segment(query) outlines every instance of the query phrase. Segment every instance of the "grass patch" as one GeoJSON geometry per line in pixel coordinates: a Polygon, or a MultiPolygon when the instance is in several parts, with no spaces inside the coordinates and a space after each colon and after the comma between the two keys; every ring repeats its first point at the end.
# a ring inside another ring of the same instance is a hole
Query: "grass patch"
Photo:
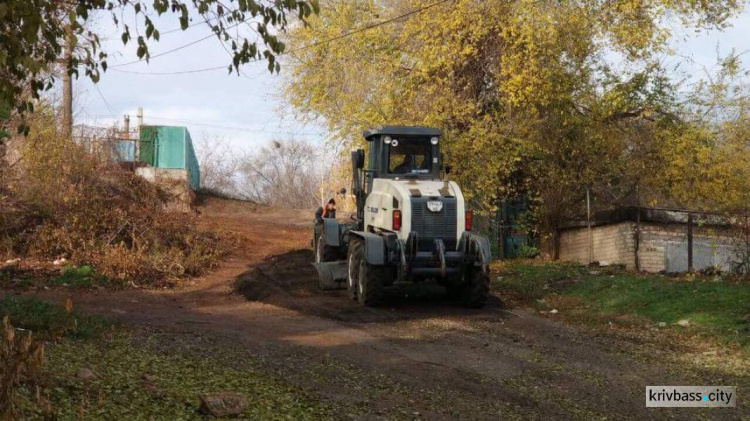
{"type": "Polygon", "coordinates": [[[661,323],[680,329],[689,329],[728,342],[736,343],[742,347],[750,346],[750,285],[726,281],[718,276],[704,277],[696,276],[672,277],[629,273],[619,268],[592,268],[568,264],[536,264],[521,261],[506,263],[497,269],[499,276],[495,284],[502,294],[509,294],[512,301],[528,304],[539,307],[547,307],[547,301],[552,301],[558,310],[562,312],[564,308],[588,315],[587,320],[600,320],[595,316],[614,316],[626,322],[644,319],[656,324],[661,323]],[[689,327],[674,326],[683,320],[689,321],[689,327]]]}
{"type": "Polygon", "coordinates": [[[46,347],[47,361],[45,365],[48,387],[43,388],[41,393],[43,405],[36,403],[31,390],[24,390],[28,404],[22,409],[27,416],[63,419],[83,418],[90,419],[204,419],[198,411],[200,394],[221,391],[241,392],[250,404],[241,416],[246,419],[319,419],[331,417],[328,410],[283,382],[251,369],[226,368],[221,356],[200,359],[156,352],[145,348],[130,333],[119,331],[109,338],[81,341],[68,340],[46,347]],[[97,376],[90,380],[82,380],[75,375],[82,366],[89,369],[97,376]]]}
{"type": "MultiPolygon", "coordinates": [[[[254,368],[253,358],[240,348],[232,350],[219,349],[205,355],[183,355],[170,351],[155,350],[148,345],[152,337],[150,332],[138,335],[124,328],[111,325],[101,318],[74,313],[69,302],[63,305],[52,304],[31,297],[7,296],[0,300],[0,317],[9,316],[15,327],[34,331],[34,337],[53,338],[57,340],[45,342],[43,363],[40,374],[23,379],[14,389],[15,415],[22,419],[206,419],[199,411],[201,394],[218,392],[236,392],[245,396],[249,404],[240,417],[247,419],[332,419],[331,411],[324,405],[292,387],[282,379],[254,368]],[[79,374],[84,369],[94,375],[88,378],[79,374]]],[[[155,340],[176,341],[175,337],[161,338],[155,340]]],[[[0,419],[4,413],[0,407],[0,419]]]]}
{"type": "Polygon", "coordinates": [[[503,262],[499,268],[495,268],[499,273],[495,284],[503,293],[512,295],[512,302],[528,302],[542,298],[551,292],[551,288],[558,288],[563,284],[579,278],[588,272],[587,268],[572,264],[537,264],[520,260],[503,262]]]}
{"type": "Polygon", "coordinates": [[[84,315],[72,310],[72,303],[68,310],[62,305],[57,305],[31,297],[19,296],[6,296],[0,299],[0,319],[7,315],[14,327],[32,331],[36,338],[58,338],[64,336],[76,338],[88,338],[96,336],[107,329],[110,325],[106,320],[100,317],[84,315]]]}
{"type": "Polygon", "coordinates": [[[579,298],[596,312],[613,315],[629,314],[644,317],[656,323],[664,323],[672,325],[684,320],[711,335],[726,341],[735,342],[744,347],[750,344],[750,286],[703,279],[687,281],[662,277],[643,277],[628,275],[602,278],[585,278],[566,289],[566,294],[579,298]]]}
{"type": "Polygon", "coordinates": [[[91,287],[96,285],[107,286],[109,283],[107,277],[97,273],[91,266],[87,265],[81,266],[67,266],[62,270],[61,274],[52,280],[52,284],[60,286],[65,285],[75,287],[91,287]]]}

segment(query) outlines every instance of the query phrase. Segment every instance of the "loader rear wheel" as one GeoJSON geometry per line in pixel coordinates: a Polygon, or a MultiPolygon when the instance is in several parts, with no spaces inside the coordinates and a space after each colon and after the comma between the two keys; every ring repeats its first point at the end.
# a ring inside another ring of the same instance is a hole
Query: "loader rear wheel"
{"type": "Polygon", "coordinates": [[[384,296],[384,287],[386,274],[385,267],[373,265],[366,262],[364,254],[364,247],[360,247],[358,254],[360,255],[357,288],[357,299],[359,303],[365,306],[376,306],[382,303],[384,296]]]}
{"type": "Polygon", "coordinates": [[[486,304],[489,297],[489,286],[490,282],[489,271],[484,271],[477,267],[472,267],[467,270],[465,282],[461,285],[461,298],[464,305],[469,308],[481,308],[486,304]]]}
{"type": "Polygon", "coordinates": [[[361,248],[362,250],[362,243],[360,239],[356,238],[352,238],[349,247],[347,259],[347,288],[349,297],[353,300],[357,300],[357,295],[359,274],[360,260],[362,257],[361,248]]]}
{"type": "Polygon", "coordinates": [[[338,259],[338,248],[336,247],[327,245],[325,241],[325,236],[321,233],[322,234],[318,237],[315,249],[315,263],[329,262],[334,261],[338,259]]]}

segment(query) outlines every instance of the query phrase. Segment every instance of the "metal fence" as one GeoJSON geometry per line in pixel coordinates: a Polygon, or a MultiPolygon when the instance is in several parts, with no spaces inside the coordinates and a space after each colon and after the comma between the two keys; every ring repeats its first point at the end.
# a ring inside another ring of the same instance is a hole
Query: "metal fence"
{"type": "MultiPolygon", "coordinates": [[[[524,214],[528,211],[528,201],[523,199],[504,201],[495,212],[475,212],[473,230],[479,234],[487,237],[490,241],[492,256],[498,258],[530,257],[538,250],[529,229],[523,221],[524,214]]],[[[479,206],[475,203],[469,207],[477,210],[479,206]]]]}
{"type": "Polygon", "coordinates": [[[85,152],[101,161],[112,162],[118,163],[122,165],[135,165],[138,145],[137,141],[138,137],[138,130],[126,130],[115,127],[108,128],[81,124],[73,127],[73,141],[82,147],[85,152]]]}
{"type": "Polygon", "coordinates": [[[708,242],[694,242],[692,248],[692,263],[687,237],[680,241],[676,241],[668,243],[665,249],[665,271],[671,273],[683,272],[691,270],[691,265],[693,270],[703,270],[709,268],[716,268],[722,271],[728,271],[732,270],[735,259],[735,254],[733,248],[730,244],[712,244],[708,242]]]}

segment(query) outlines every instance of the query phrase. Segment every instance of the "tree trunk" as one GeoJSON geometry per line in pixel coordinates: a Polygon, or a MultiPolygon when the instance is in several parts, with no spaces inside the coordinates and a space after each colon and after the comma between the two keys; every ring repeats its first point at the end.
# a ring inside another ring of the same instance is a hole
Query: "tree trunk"
{"type": "Polygon", "coordinates": [[[72,112],[72,80],[69,71],[69,67],[72,54],[72,44],[69,33],[65,43],[62,64],[62,105],[61,109],[62,117],[62,132],[67,138],[72,136],[73,117],[72,112]]]}

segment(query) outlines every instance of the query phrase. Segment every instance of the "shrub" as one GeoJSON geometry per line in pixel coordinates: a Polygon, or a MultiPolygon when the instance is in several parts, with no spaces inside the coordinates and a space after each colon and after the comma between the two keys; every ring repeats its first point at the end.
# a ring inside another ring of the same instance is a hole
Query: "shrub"
{"type": "MultiPolygon", "coordinates": [[[[32,339],[32,334],[39,339],[58,340],[64,337],[77,338],[88,338],[97,336],[111,326],[106,320],[100,317],[79,314],[73,311],[73,302],[69,299],[62,305],[52,304],[33,297],[7,296],[0,299],[0,317],[3,321],[0,333],[0,419],[14,419],[18,417],[18,406],[23,407],[24,397],[18,386],[27,383],[33,384],[38,378],[43,362],[43,346],[32,339]],[[11,325],[11,319],[18,329],[11,325]]],[[[36,399],[40,399],[38,393],[36,399]]]]}
{"type": "Polygon", "coordinates": [[[215,234],[198,230],[193,215],[165,213],[166,195],[152,184],[102,157],[101,153],[95,154],[57,134],[51,114],[42,110],[34,114],[31,135],[21,143],[22,160],[13,167],[14,171],[0,181],[0,253],[49,260],[64,256],[79,265],[88,266],[109,279],[159,285],[176,281],[183,277],[198,274],[226,252],[225,242],[215,234]]]}
{"type": "Polygon", "coordinates": [[[43,363],[43,346],[33,340],[30,332],[23,334],[16,334],[16,329],[9,323],[9,319],[6,315],[2,320],[2,330],[0,338],[0,417],[12,419],[18,415],[16,405],[17,398],[16,393],[17,386],[23,381],[35,378],[43,363]]]}
{"type": "Polygon", "coordinates": [[[532,245],[526,244],[522,244],[519,249],[518,253],[518,257],[523,258],[533,258],[539,255],[540,251],[538,248],[532,245]]]}

